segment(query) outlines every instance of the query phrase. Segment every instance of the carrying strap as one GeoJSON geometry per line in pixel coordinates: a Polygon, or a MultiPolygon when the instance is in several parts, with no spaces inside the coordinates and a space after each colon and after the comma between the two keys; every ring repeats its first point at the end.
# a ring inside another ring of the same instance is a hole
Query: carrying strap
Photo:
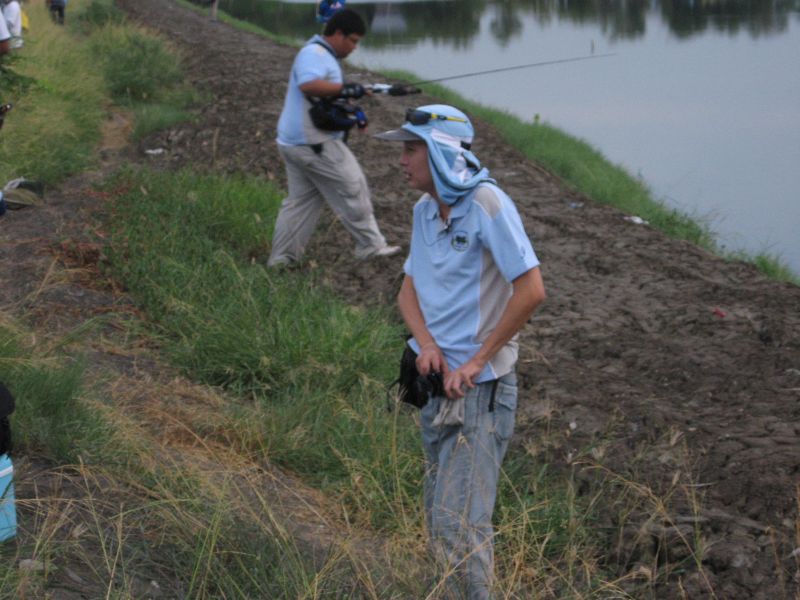
{"type": "Polygon", "coordinates": [[[499,382],[499,378],[492,381],[492,389],[491,393],[489,406],[488,411],[490,413],[494,411],[496,394],[499,382]]]}
{"type": "Polygon", "coordinates": [[[319,40],[315,40],[311,43],[319,45],[326,49],[337,61],[339,58],[338,56],[332,48],[325,43],[319,40]]]}

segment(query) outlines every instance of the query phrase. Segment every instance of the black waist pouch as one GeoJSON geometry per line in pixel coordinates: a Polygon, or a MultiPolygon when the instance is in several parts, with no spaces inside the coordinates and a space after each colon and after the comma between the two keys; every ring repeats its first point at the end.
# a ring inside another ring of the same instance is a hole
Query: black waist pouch
{"type": "Polygon", "coordinates": [[[417,382],[420,375],[416,367],[416,361],[417,355],[406,343],[400,362],[400,370],[398,379],[399,389],[399,399],[418,408],[422,408],[427,404],[428,398],[427,392],[423,393],[417,382]]]}

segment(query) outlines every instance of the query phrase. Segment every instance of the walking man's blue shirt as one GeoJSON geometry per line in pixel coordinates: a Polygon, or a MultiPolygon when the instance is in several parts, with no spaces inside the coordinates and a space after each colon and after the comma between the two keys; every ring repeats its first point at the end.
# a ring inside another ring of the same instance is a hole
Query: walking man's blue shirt
{"type": "Polygon", "coordinates": [[[323,131],[314,127],[309,115],[310,103],[298,86],[317,80],[322,80],[338,83],[343,83],[342,71],[333,49],[320,35],[314,35],[298,53],[293,64],[283,108],[279,119],[277,140],[279,144],[288,146],[317,144],[332,139],[342,138],[342,132],[323,131]]]}
{"type": "MultiPolygon", "coordinates": [[[[518,211],[509,197],[495,185],[484,182],[452,206],[447,223],[440,220],[438,203],[426,193],[414,207],[414,223],[410,252],[404,266],[406,274],[413,278],[418,300],[428,329],[442,350],[451,370],[456,369],[474,356],[498,322],[512,294],[514,279],[539,265],[539,261],[523,227],[518,211]]],[[[515,335],[487,364],[475,383],[497,379],[513,370],[518,355],[515,335]]],[[[416,352],[421,351],[415,339],[409,342],[416,352]]]]}

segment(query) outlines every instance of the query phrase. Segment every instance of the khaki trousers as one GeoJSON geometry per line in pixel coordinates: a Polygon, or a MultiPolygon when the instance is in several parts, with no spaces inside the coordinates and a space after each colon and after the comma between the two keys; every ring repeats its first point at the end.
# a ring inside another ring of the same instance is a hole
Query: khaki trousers
{"type": "Polygon", "coordinates": [[[355,240],[355,255],[359,258],[364,258],[386,246],[386,241],[379,228],[373,212],[367,181],[355,157],[345,143],[339,139],[324,142],[321,153],[316,153],[311,146],[278,146],[287,170],[288,197],[283,200],[276,222],[268,265],[272,266],[300,260],[316,227],[323,203],[328,204],[355,240]]]}

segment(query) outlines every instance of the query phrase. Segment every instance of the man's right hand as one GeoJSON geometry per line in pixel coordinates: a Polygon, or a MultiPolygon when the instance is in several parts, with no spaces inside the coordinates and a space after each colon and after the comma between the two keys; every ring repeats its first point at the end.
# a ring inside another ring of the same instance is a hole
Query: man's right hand
{"type": "Polygon", "coordinates": [[[357,99],[363,97],[367,92],[363,85],[356,83],[344,83],[339,94],[339,97],[346,98],[350,98],[357,99]]]}
{"type": "Polygon", "coordinates": [[[449,371],[448,365],[441,350],[435,342],[431,342],[422,345],[418,354],[416,361],[417,370],[421,375],[426,376],[431,373],[438,372],[445,376],[449,371]]]}

